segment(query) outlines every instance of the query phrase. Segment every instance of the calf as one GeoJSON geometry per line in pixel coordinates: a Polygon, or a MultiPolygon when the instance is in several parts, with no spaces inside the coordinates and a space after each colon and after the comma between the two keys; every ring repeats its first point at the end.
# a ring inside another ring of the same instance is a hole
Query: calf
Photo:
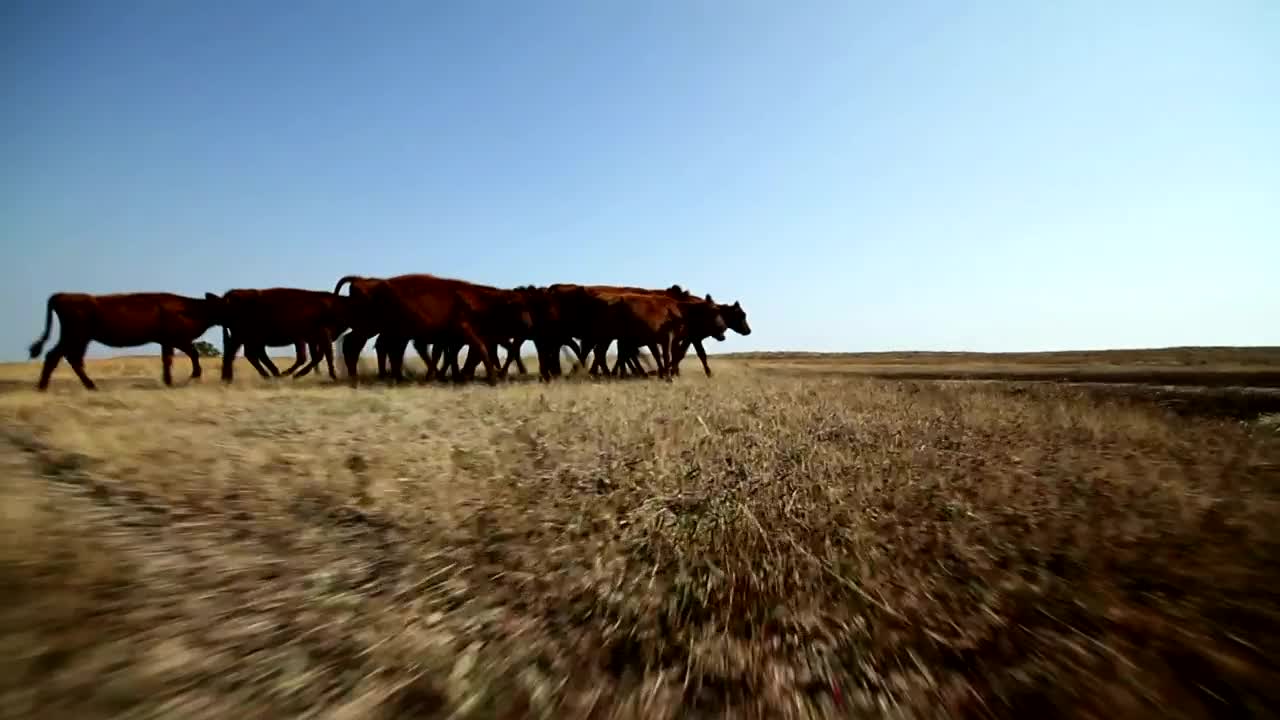
{"type": "Polygon", "coordinates": [[[190,358],[192,365],[191,379],[198,379],[202,373],[194,341],[220,321],[220,301],[196,298],[169,293],[128,293],[97,295],[77,293],[55,293],[47,299],[44,333],[29,348],[31,358],[37,358],[50,334],[52,317],[56,313],[61,327],[59,339],[46,355],[37,388],[42,391],[47,389],[52,373],[64,356],[84,386],[91,391],[97,388],[84,370],[84,356],[89,343],[95,341],[114,348],[135,347],[155,342],[161,346],[162,376],[167,387],[172,385],[171,367],[174,350],[180,350],[190,358]]]}
{"type": "MultiPolygon", "coordinates": [[[[233,380],[233,367],[236,354],[243,345],[251,362],[265,358],[265,346],[308,345],[313,349],[312,368],[318,363],[317,350],[328,362],[331,377],[336,379],[332,361],[332,343],[334,336],[349,327],[351,320],[349,300],[327,292],[292,288],[270,288],[266,289],[233,289],[220,297],[223,304],[224,348],[222,363],[222,379],[226,382],[233,380]]],[[[300,347],[298,362],[285,373],[291,372],[303,359],[300,347]]],[[[262,368],[258,367],[259,372],[266,376],[262,368]]],[[[219,298],[211,293],[208,298],[219,298]]]]}

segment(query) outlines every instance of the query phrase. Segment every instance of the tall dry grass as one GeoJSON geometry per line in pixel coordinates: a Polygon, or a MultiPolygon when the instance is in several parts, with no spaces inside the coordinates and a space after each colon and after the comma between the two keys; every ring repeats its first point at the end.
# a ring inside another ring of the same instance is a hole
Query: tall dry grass
{"type": "Polygon", "coordinates": [[[16,717],[831,717],[1236,717],[1273,715],[1280,699],[1279,445],[1270,426],[1178,418],[1144,407],[1101,404],[1064,389],[1026,390],[760,376],[726,366],[713,382],[688,372],[680,381],[441,388],[203,386],[173,390],[14,392],[0,396],[1,532],[0,708],[16,717]]]}

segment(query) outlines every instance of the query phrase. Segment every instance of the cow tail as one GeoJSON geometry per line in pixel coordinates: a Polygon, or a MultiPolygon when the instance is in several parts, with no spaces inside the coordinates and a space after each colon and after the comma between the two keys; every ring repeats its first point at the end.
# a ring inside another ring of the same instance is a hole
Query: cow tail
{"type": "Polygon", "coordinates": [[[333,291],[335,295],[340,295],[343,286],[361,278],[362,276],[352,275],[342,277],[338,280],[333,291]]]}
{"type": "Polygon", "coordinates": [[[42,335],[34,342],[29,347],[30,358],[35,359],[41,354],[44,344],[50,335],[52,318],[54,309],[54,305],[57,294],[52,294],[48,299],[46,305],[46,313],[44,330],[42,335]]]}
{"type": "Polygon", "coordinates": [[[351,331],[347,330],[334,339],[336,362],[335,364],[341,373],[346,373],[345,355],[343,350],[345,338],[349,335],[351,331]]]}

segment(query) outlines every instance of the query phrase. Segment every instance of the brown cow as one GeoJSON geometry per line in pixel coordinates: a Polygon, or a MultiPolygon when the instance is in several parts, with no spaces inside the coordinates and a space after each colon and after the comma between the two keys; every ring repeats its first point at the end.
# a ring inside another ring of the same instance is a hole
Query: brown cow
{"type": "MultiPolygon", "coordinates": [[[[586,286],[562,283],[552,285],[548,289],[558,300],[569,324],[580,334],[573,335],[582,340],[581,350],[577,352],[579,362],[586,368],[586,354],[596,349],[603,342],[603,348],[606,352],[609,346],[617,337],[595,319],[588,318],[594,311],[580,305],[584,298],[625,295],[649,295],[679,300],[697,299],[696,297],[677,284],[661,290],[630,286],[592,285],[586,286]],[[605,337],[597,337],[598,333],[604,333],[605,337]],[[587,291],[585,295],[581,294],[577,290],[587,291]]],[[[647,374],[640,362],[638,350],[632,353],[619,352],[619,359],[637,375],[647,374]]],[[[591,374],[609,373],[605,352],[596,352],[589,369],[591,374]]]]}
{"type": "MultiPolygon", "coordinates": [[[[331,378],[336,379],[332,359],[332,339],[351,325],[351,310],[349,300],[323,291],[279,287],[264,289],[233,289],[220,297],[223,304],[224,347],[222,363],[222,379],[229,383],[233,378],[233,367],[236,354],[243,344],[251,361],[265,357],[264,346],[308,344],[328,361],[331,378]]],[[[208,293],[209,298],[219,297],[208,293]]],[[[313,365],[319,361],[313,357],[313,365]]],[[[299,362],[303,359],[299,351],[299,362]]]]}
{"type": "MultiPolygon", "coordinates": [[[[540,380],[547,381],[554,374],[559,374],[559,351],[567,344],[576,355],[581,355],[582,351],[562,317],[556,297],[549,289],[532,286],[522,286],[506,292],[518,298],[517,304],[528,311],[532,325],[525,331],[517,326],[509,337],[503,337],[497,344],[505,349],[507,356],[505,362],[498,371],[501,378],[506,375],[511,364],[515,362],[521,375],[528,374],[520,353],[525,340],[533,340],[538,355],[540,380]]],[[[433,357],[439,357],[442,351],[452,359],[460,348],[437,348],[433,357]]],[[[496,346],[491,346],[490,353],[496,352],[496,346]]]]}
{"type": "Polygon", "coordinates": [[[648,348],[656,363],[658,377],[669,380],[673,345],[684,322],[683,314],[684,304],[672,298],[653,294],[599,293],[595,296],[604,302],[597,317],[597,330],[593,333],[597,340],[595,356],[603,365],[609,343],[616,338],[618,347],[618,358],[610,375],[617,375],[641,346],[648,348]]]}
{"type": "MultiPolygon", "coordinates": [[[[357,382],[356,369],[359,353],[369,338],[384,333],[400,338],[408,338],[434,344],[467,345],[471,350],[469,356],[484,364],[488,383],[496,384],[497,374],[489,348],[495,338],[527,330],[531,323],[528,313],[508,291],[426,274],[407,274],[384,279],[349,276],[340,279],[333,290],[336,296],[346,284],[357,312],[352,329],[343,339],[342,351],[352,383],[357,382]]],[[[403,355],[389,350],[388,359],[393,380],[402,380],[403,355]]]]}
{"type": "MultiPolygon", "coordinates": [[[[719,305],[714,302],[708,294],[704,299],[690,295],[681,299],[676,299],[669,296],[662,298],[670,302],[674,302],[679,310],[679,321],[675,328],[672,356],[667,362],[667,373],[672,376],[678,375],[678,365],[679,357],[675,353],[680,343],[698,341],[697,346],[701,354],[701,338],[712,337],[723,342],[725,332],[728,328],[719,305]]],[[[638,367],[639,347],[625,342],[619,337],[618,359],[611,374],[618,374],[621,369],[638,367]]],[[[643,369],[637,374],[644,375],[643,369]]]]}
{"type": "MultiPolygon", "coordinates": [[[[469,322],[484,342],[488,355],[496,362],[498,346],[505,348],[510,356],[513,351],[512,338],[531,334],[532,320],[526,296],[520,292],[440,276],[422,275],[418,278],[431,278],[432,283],[453,288],[470,309],[469,322]]],[[[473,377],[475,368],[482,362],[482,355],[471,351],[463,368],[459,369],[457,362],[458,353],[466,343],[456,335],[454,342],[438,339],[435,343],[425,337],[413,337],[413,344],[427,367],[426,381],[438,375],[443,380],[447,371],[451,371],[456,382],[473,377]],[[448,361],[441,363],[443,357],[448,361]]],[[[390,337],[384,332],[375,345],[385,344],[384,352],[395,377],[400,378],[404,352],[408,343],[407,339],[398,335],[390,337]]],[[[498,378],[506,376],[505,367],[494,372],[498,378]]],[[[517,357],[517,363],[522,373],[528,372],[517,357]]]]}
{"type": "MultiPolygon", "coordinates": [[[[702,342],[705,338],[714,336],[705,326],[699,327],[696,323],[689,327],[686,334],[680,341],[675,350],[672,369],[675,375],[679,376],[679,365],[687,353],[689,346],[693,346],[708,378],[712,374],[702,342]]],[[[728,328],[743,336],[751,335],[751,329],[747,321],[745,311],[737,300],[732,305],[716,304],[716,307],[728,328]]],[[[706,301],[713,302],[711,295],[706,295],[706,301]]],[[[723,334],[716,339],[723,341],[723,334]]]]}
{"type": "Polygon", "coordinates": [[[52,317],[56,312],[61,328],[59,340],[46,355],[38,384],[38,390],[46,390],[52,373],[64,356],[85,387],[93,391],[97,387],[85,372],[83,360],[88,345],[92,340],[114,348],[134,347],[152,343],[160,344],[164,384],[172,385],[171,367],[174,350],[180,350],[192,360],[192,380],[200,378],[202,373],[194,341],[220,321],[220,302],[168,293],[126,293],[97,295],[77,293],[55,293],[47,299],[44,333],[29,348],[31,358],[37,358],[50,334],[52,317]]]}
{"type": "MultiPolygon", "coordinates": [[[[594,350],[595,360],[591,369],[593,374],[599,370],[609,372],[604,360],[609,345],[616,339],[622,349],[644,346],[649,348],[658,366],[658,376],[666,378],[671,356],[671,347],[682,320],[678,301],[663,294],[597,291],[588,287],[562,284],[551,288],[557,298],[564,319],[582,341],[584,350],[589,347],[594,350]]],[[[619,357],[620,364],[629,358],[624,351],[619,357]]]]}

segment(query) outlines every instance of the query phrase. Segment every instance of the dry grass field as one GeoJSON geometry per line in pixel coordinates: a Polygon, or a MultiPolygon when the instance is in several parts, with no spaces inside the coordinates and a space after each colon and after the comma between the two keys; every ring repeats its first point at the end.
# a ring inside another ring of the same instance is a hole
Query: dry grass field
{"type": "MultiPolygon", "coordinates": [[[[88,394],[63,367],[48,394],[35,393],[36,363],[0,367],[0,536],[0,713],[14,718],[974,717],[1185,718],[1274,717],[1280,714],[1280,429],[1275,416],[1245,419],[1182,413],[1064,385],[881,380],[850,371],[788,373],[805,359],[711,359],[717,376],[707,380],[691,357],[677,381],[517,383],[499,387],[344,387],[322,380],[261,382],[241,360],[235,386],[221,386],[213,358],[200,385],[162,389],[157,358],[89,361],[102,391],[88,394]]],[[[184,385],[188,365],[179,358],[174,375],[184,385]]]]}
{"type": "Polygon", "coordinates": [[[901,379],[932,379],[1029,381],[1036,380],[1079,383],[1132,383],[1211,387],[1236,386],[1280,388],[1280,347],[1185,347],[1157,349],[1014,353],[918,352],[855,353],[739,353],[726,356],[750,366],[802,376],[817,374],[846,374],[901,379]]]}

